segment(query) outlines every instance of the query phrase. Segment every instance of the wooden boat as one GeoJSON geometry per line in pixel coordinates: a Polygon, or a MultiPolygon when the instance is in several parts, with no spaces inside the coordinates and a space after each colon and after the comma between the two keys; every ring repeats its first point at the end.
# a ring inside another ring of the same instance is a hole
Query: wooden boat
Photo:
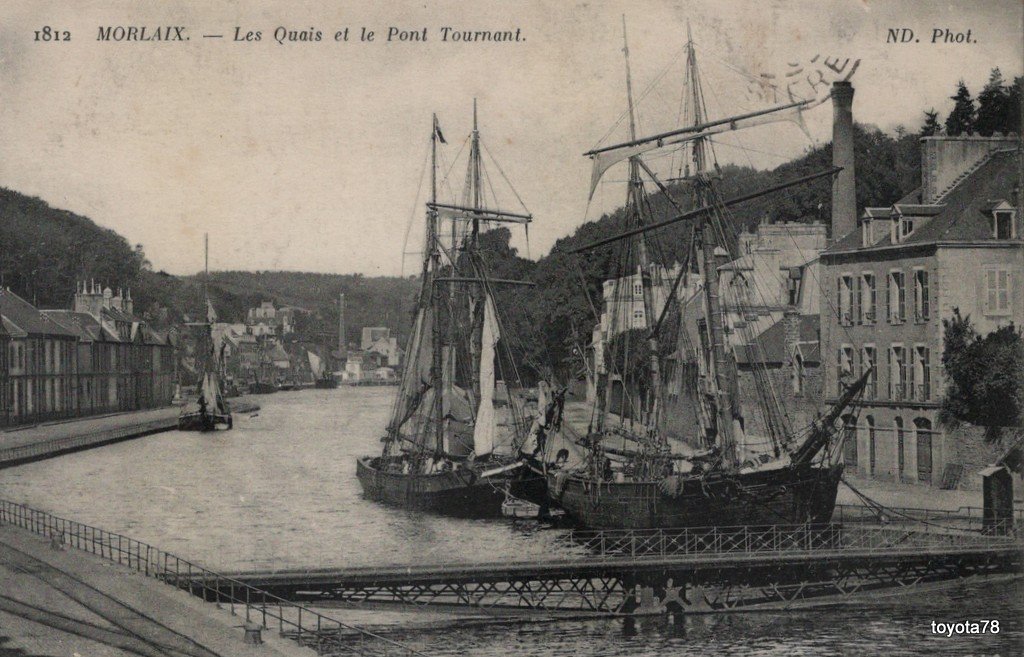
{"type": "Polygon", "coordinates": [[[395,505],[463,517],[499,517],[507,494],[544,496],[544,478],[531,471],[519,451],[529,436],[531,422],[524,398],[514,392],[522,388],[508,364],[512,362],[495,300],[494,286],[519,283],[492,279],[478,251],[479,232],[499,223],[526,224],[532,219],[528,212],[514,213],[485,208],[482,201],[483,167],[475,104],[470,144],[466,196],[469,200],[464,206],[437,202],[437,147],[443,138],[435,116],[430,136],[432,171],[421,288],[397,394],[380,455],[357,459],[357,475],[366,498],[395,505]],[[509,394],[507,401],[495,399],[499,369],[509,394]]]}
{"type": "Polygon", "coordinates": [[[218,348],[213,335],[213,325],[216,320],[216,315],[207,290],[208,270],[208,235],[205,239],[206,265],[204,280],[204,296],[206,304],[206,322],[189,324],[201,330],[202,335],[197,350],[197,359],[201,364],[202,373],[198,385],[198,394],[193,402],[186,403],[178,417],[178,429],[182,431],[213,431],[220,428],[229,430],[234,426],[229,403],[226,400],[220,385],[222,369],[222,349],[218,348]]]}
{"type": "MultiPolygon", "coordinates": [[[[688,113],[694,125],[650,138],[637,138],[626,47],[630,134],[627,142],[590,151],[594,164],[593,186],[613,162],[629,162],[626,214],[629,230],[592,246],[620,243],[614,285],[630,285],[629,297],[641,288],[646,326],[637,341],[646,349],[645,394],[629,411],[618,411],[618,427],[612,427],[612,378],[638,379],[618,363],[631,363],[629,340],[615,340],[637,327],[618,328],[614,312],[608,328],[605,385],[593,409],[591,430],[578,440],[585,452],[584,462],[567,467],[549,461],[541,465],[551,503],[560,507],[577,524],[589,527],[642,529],[696,526],[756,525],[825,522],[831,517],[843,468],[838,458],[837,422],[866,386],[870,369],[848,387],[833,406],[803,433],[791,429],[761,359],[751,358],[757,405],[766,435],[755,436],[740,398],[737,363],[729,332],[739,332],[747,346],[756,345],[755,335],[746,323],[746,308],[766,306],[739,294],[727,296],[718,279],[719,258],[734,248],[724,202],[714,186],[719,167],[710,163],[706,143],[712,134],[778,120],[779,114],[798,112],[819,102],[814,100],[710,122],[706,117],[692,39],[687,48],[688,113]],[[666,300],[658,307],[654,288],[663,271],[648,256],[651,225],[662,226],[652,218],[643,173],[680,215],[694,219],[690,249],[666,300]],[[640,155],[682,143],[688,148],[695,174],[684,179],[690,187],[692,212],[686,213],[640,155]],[[691,275],[691,255],[699,259],[700,291],[693,297],[701,317],[687,318],[674,294],[681,279],[691,275]],[[681,317],[674,339],[663,322],[672,307],[681,317]],[[662,375],[667,352],[676,357],[672,375],[662,375]],[[689,455],[672,448],[677,438],[691,447],[689,455]],[[743,319],[725,326],[729,312],[743,319]],[[621,450],[610,444],[629,444],[621,450]]],[[[616,288],[611,298],[622,298],[616,288]]]]}
{"type": "Polygon", "coordinates": [[[278,391],[278,387],[274,384],[257,380],[249,384],[249,390],[250,394],[270,394],[278,391]]]}

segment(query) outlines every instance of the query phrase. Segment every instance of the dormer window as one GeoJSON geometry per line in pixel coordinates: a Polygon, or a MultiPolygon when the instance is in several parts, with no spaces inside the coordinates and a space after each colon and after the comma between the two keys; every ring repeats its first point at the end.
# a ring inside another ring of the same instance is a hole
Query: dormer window
{"type": "Polygon", "coordinates": [[[862,247],[866,247],[871,246],[873,242],[872,229],[872,222],[870,217],[864,217],[862,220],[861,225],[862,247]]]}
{"type": "Polygon", "coordinates": [[[1014,225],[1015,211],[1011,210],[998,210],[993,213],[993,230],[995,239],[1013,239],[1015,235],[1014,225]]]}
{"type": "Polygon", "coordinates": [[[1003,211],[994,213],[994,237],[997,239],[1013,239],[1013,217],[1014,213],[1011,211],[1003,211]]]}
{"type": "Polygon", "coordinates": [[[993,238],[999,240],[1007,240],[1016,238],[1016,208],[1005,200],[1001,199],[1000,200],[990,201],[986,209],[990,220],[990,224],[993,238]]]}
{"type": "Polygon", "coordinates": [[[915,216],[903,214],[895,209],[891,216],[891,239],[894,244],[902,242],[914,232],[915,228],[915,216]]]}

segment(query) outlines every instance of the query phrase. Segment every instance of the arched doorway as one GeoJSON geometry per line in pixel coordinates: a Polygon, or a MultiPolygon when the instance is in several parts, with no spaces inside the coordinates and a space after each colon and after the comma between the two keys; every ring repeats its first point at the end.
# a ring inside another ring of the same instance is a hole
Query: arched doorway
{"type": "Polygon", "coordinates": [[[852,472],[857,472],[858,468],[857,432],[855,416],[848,415],[843,416],[843,458],[846,468],[852,472]]]}
{"type": "Polygon", "coordinates": [[[874,477],[876,470],[876,435],[875,420],[870,414],[865,417],[865,426],[866,430],[869,456],[869,465],[868,476],[874,477]]]}
{"type": "Polygon", "coordinates": [[[914,421],[916,438],[917,454],[917,475],[918,481],[931,483],[933,479],[933,434],[931,421],[926,418],[916,418],[914,421]]]}
{"type": "Polygon", "coordinates": [[[905,434],[904,423],[901,417],[897,416],[894,420],[894,430],[896,441],[897,481],[903,479],[905,472],[905,434]]]}

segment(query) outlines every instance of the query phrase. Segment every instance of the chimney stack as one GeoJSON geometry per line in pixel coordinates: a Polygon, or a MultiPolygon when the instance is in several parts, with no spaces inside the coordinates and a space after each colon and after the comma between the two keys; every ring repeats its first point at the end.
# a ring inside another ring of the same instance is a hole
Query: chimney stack
{"type": "Polygon", "coordinates": [[[831,236],[833,241],[837,241],[856,229],[856,207],[852,104],[854,95],[854,89],[849,81],[838,81],[833,84],[832,94],[833,108],[833,165],[842,168],[833,181],[832,194],[832,209],[831,236]]]}
{"type": "Polygon", "coordinates": [[[347,342],[346,333],[345,310],[345,296],[342,292],[339,299],[339,330],[338,345],[339,357],[342,361],[347,359],[347,342]]]}

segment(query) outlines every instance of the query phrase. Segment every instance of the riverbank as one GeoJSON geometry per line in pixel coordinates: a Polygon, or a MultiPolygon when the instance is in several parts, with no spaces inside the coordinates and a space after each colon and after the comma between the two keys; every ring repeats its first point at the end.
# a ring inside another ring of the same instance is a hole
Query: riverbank
{"type": "MultiPolygon", "coordinates": [[[[106,657],[158,654],[168,650],[194,655],[251,656],[255,647],[244,643],[244,615],[232,615],[229,610],[206,603],[186,592],[122,566],[87,553],[65,547],[55,550],[51,541],[10,525],[1,525],[0,536],[0,654],[64,657],[75,655],[106,657]]],[[[259,653],[271,657],[311,657],[316,653],[265,630],[259,653]]]]}
{"type": "MultiPolygon", "coordinates": [[[[60,421],[10,429],[0,433],[0,468],[9,467],[87,449],[175,429],[180,408],[175,406],[60,421]]],[[[232,400],[233,414],[256,413],[260,408],[253,398],[246,396],[232,400]]]]}

